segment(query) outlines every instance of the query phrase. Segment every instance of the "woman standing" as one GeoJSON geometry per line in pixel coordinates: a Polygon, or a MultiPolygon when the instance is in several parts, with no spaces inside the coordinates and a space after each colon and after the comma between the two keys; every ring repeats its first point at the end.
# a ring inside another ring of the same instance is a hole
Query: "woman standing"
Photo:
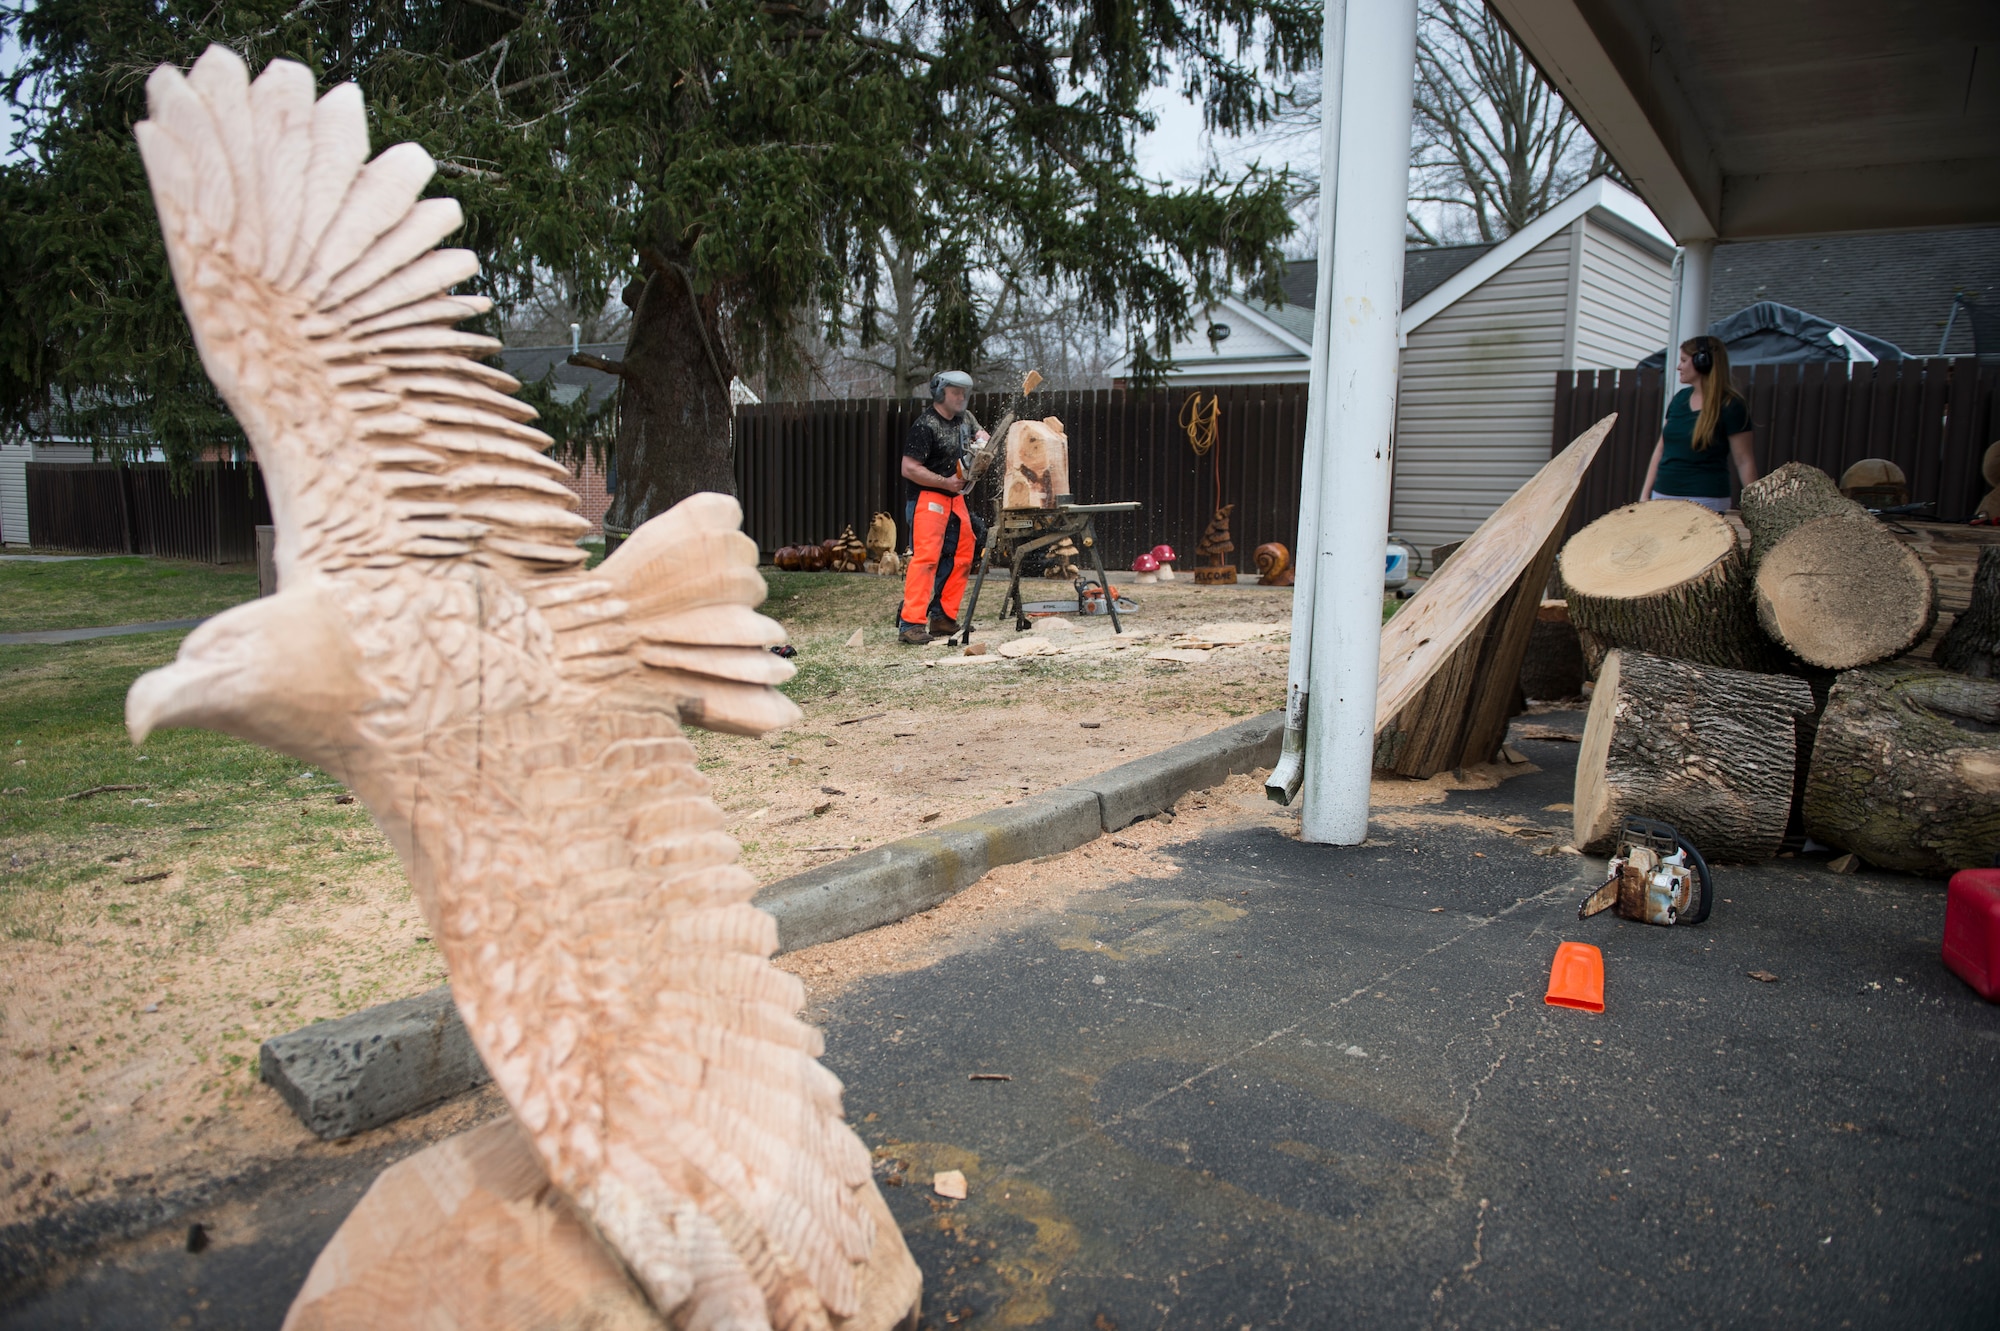
{"type": "Polygon", "coordinates": [[[1679,381],[1685,385],[1670,402],[1660,436],[1651,457],[1640,499],[1683,499],[1723,513],[1732,502],[1727,463],[1732,459],[1743,485],[1757,480],[1751,421],[1746,399],[1732,387],[1727,351],[1721,340],[1701,335],[1681,344],[1678,366],[1679,381]],[[1727,449],[1713,446],[1726,438],[1727,449]]]}

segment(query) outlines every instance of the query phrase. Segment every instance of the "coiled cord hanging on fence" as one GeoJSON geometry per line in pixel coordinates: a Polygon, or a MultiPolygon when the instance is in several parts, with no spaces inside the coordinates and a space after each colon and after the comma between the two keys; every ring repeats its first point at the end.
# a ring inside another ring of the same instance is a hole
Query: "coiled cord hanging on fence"
{"type": "Polygon", "coordinates": [[[1219,435],[1220,404],[1218,395],[1210,393],[1204,405],[1202,392],[1190,392],[1179,413],[1179,424],[1186,434],[1191,447],[1197,456],[1206,456],[1213,447],[1219,435]]]}

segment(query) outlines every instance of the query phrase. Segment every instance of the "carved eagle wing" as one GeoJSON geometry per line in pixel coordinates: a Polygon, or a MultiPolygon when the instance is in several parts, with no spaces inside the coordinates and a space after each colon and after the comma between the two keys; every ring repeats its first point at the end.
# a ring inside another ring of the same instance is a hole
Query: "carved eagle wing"
{"type": "Polygon", "coordinates": [[[159,725],[202,724],[278,746],[347,775],[397,843],[438,935],[469,1030],[556,1183],[576,1198],[661,1308],[689,1327],[817,1327],[853,1313],[875,1241],[867,1152],[842,1119],[839,1081],[818,1065],[819,1035],[796,1018],[804,991],[768,961],[777,939],[675,721],[754,734],[798,718],[775,688],[792,670],[767,650],[784,631],[755,610],[765,590],[734,499],[700,494],[644,525],[599,569],[584,571],[577,502],[510,378],[471,359],[499,345],[453,327],[489,304],[449,290],[478,271],[470,252],[435,247],[462,219],[454,200],[420,198],[434,165],[420,147],[403,143],[369,160],[363,101],[351,84],[318,97],[303,66],[274,61],[253,84],[239,57],[212,46],[186,75],[164,65],[148,80],[150,119],[136,126],[174,273],[204,364],[243,426],[263,468],[279,533],[280,595],[222,614],[187,639],[177,663],[140,680],[127,703],[135,735],[159,725]],[[309,692],[299,678],[341,677],[309,692]],[[228,638],[262,633],[241,651],[228,638]]]}

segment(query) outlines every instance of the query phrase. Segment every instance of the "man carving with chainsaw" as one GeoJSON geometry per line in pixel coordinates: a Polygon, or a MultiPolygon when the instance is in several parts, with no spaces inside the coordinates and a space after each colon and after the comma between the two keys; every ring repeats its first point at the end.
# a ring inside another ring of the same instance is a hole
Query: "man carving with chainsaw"
{"type": "Polygon", "coordinates": [[[974,556],[975,534],[963,493],[974,483],[970,468],[972,448],[984,445],[990,437],[966,408],[973,380],[961,371],[944,371],[930,381],[932,401],[912,425],[904,443],[900,470],[911,498],[910,530],[913,554],[906,571],[904,599],[898,622],[900,642],[918,646],[954,632],[974,556]]]}

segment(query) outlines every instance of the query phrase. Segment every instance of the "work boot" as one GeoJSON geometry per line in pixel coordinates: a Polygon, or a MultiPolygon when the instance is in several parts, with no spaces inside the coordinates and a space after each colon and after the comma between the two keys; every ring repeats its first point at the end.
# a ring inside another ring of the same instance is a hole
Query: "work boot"
{"type": "Polygon", "coordinates": [[[933,639],[931,632],[922,625],[906,625],[899,630],[898,638],[901,643],[908,645],[928,645],[933,639]]]}
{"type": "Polygon", "coordinates": [[[929,632],[934,637],[949,637],[957,632],[958,626],[955,621],[937,616],[932,616],[929,620],[929,632]]]}

